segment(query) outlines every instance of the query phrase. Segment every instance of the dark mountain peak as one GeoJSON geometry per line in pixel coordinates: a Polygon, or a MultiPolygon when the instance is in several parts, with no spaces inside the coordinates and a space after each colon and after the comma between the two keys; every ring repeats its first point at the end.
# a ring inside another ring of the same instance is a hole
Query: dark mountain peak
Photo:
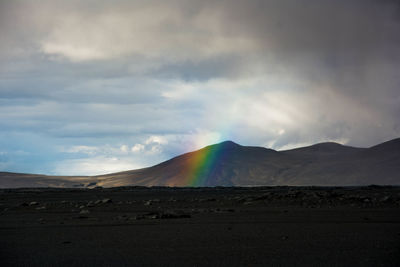
{"type": "Polygon", "coordinates": [[[357,148],[340,144],[339,143],[331,142],[324,142],[322,143],[318,143],[310,146],[297,148],[289,150],[283,151],[282,152],[289,154],[296,153],[296,154],[300,153],[304,153],[318,155],[324,154],[341,153],[355,152],[360,150],[364,150],[361,148],[357,148]]]}
{"type": "Polygon", "coordinates": [[[400,151],[400,138],[398,138],[388,141],[382,143],[374,146],[368,149],[370,150],[377,151],[392,150],[396,151],[400,151]]]}
{"type": "Polygon", "coordinates": [[[321,142],[323,143],[318,143],[311,146],[313,148],[327,150],[340,148],[345,146],[344,145],[334,142],[321,142]]]}
{"type": "Polygon", "coordinates": [[[228,140],[227,141],[223,141],[223,142],[211,145],[205,148],[215,148],[226,149],[230,149],[242,147],[242,146],[232,141],[228,140]]]}
{"type": "Polygon", "coordinates": [[[226,140],[228,141],[224,141],[218,144],[219,145],[221,145],[227,147],[237,147],[242,146],[230,140],[226,140]]]}
{"type": "Polygon", "coordinates": [[[323,142],[312,145],[313,146],[343,146],[342,144],[334,142],[329,142],[330,141],[326,142],[323,142]]]}

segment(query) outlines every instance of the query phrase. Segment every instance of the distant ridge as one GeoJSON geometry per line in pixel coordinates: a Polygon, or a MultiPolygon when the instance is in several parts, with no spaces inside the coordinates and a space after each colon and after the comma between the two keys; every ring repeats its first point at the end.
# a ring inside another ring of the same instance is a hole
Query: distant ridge
{"type": "Polygon", "coordinates": [[[231,141],[210,145],[196,151],[186,153],[151,167],[141,169],[103,175],[87,177],[68,177],[10,173],[4,172],[0,173],[0,188],[21,187],[87,187],[102,186],[106,187],[123,186],[235,186],[312,185],[335,186],[381,184],[382,185],[400,185],[400,137],[369,148],[356,148],[331,142],[321,143],[305,147],[282,151],[278,151],[261,147],[243,146],[231,141]]]}

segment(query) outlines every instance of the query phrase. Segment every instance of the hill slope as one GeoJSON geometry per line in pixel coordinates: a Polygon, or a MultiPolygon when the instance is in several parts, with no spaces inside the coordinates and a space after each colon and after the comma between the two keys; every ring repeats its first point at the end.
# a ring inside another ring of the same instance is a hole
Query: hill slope
{"type": "Polygon", "coordinates": [[[208,146],[202,149],[175,157],[152,167],[136,170],[91,177],[53,177],[34,175],[22,175],[6,173],[0,174],[0,187],[30,187],[45,186],[47,181],[49,186],[71,187],[90,184],[108,187],[133,185],[148,186],[249,186],[272,185],[356,185],[383,184],[400,185],[400,138],[369,148],[356,148],[333,143],[322,143],[306,147],[283,151],[277,151],[260,147],[242,146],[230,141],[208,146]]]}

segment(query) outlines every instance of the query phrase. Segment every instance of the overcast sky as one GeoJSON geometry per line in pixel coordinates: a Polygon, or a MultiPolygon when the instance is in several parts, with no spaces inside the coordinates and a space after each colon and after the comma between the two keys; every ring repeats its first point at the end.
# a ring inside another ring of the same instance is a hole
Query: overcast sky
{"type": "Polygon", "coordinates": [[[349,145],[367,147],[400,136],[400,1],[380,0],[247,0],[216,0],[70,1],[26,1],[0,0],[0,171],[6,171],[72,175],[90,175],[146,167],[180,154],[225,140],[232,140],[240,144],[285,149],[326,141],[334,141],[349,145]]]}

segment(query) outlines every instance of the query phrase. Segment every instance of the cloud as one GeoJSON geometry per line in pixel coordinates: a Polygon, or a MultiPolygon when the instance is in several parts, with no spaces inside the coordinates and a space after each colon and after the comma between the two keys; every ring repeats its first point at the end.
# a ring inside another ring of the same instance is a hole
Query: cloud
{"type": "Polygon", "coordinates": [[[131,151],[135,153],[138,152],[142,152],[144,149],[145,148],[143,144],[134,144],[136,145],[132,146],[131,151]]]}
{"type": "Polygon", "coordinates": [[[53,17],[47,16],[47,23],[51,21],[52,25],[45,38],[40,41],[40,50],[55,59],[66,59],[76,62],[95,60],[101,60],[138,54],[147,58],[158,60],[165,60],[169,62],[216,56],[221,53],[228,53],[244,51],[252,48],[252,42],[240,36],[220,34],[218,25],[217,14],[211,14],[208,9],[204,11],[199,5],[193,13],[187,15],[185,7],[189,5],[182,1],[173,1],[166,3],[162,1],[132,1],[123,3],[124,9],[116,5],[105,5],[93,10],[86,8],[77,10],[73,8],[64,10],[62,15],[58,14],[59,7],[51,3],[49,9],[56,10],[53,17]]]}
{"type": "Polygon", "coordinates": [[[127,159],[123,158],[98,156],[98,157],[87,158],[81,159],[72,159],[61,161],[55,166],[54,173],[58,174],[69,175],[97,175],[116,172],[125,170],[129,170],[139,168],[140,166],[135,164],[132,160],[127,159]]]}

